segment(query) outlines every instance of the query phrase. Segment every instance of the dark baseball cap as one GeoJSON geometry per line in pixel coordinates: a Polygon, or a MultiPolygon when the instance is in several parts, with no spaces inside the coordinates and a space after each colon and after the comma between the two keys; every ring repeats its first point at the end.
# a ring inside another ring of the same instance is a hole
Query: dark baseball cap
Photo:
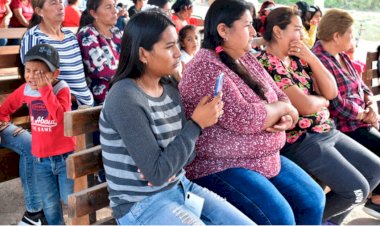
{"type": "Polygon", "coordinates": [[[56,49],[52,46],[48,44],[38,44],[29,49],[25,56],[25,62],[33,61],[34,60],[38,60],[43,61],[47,65],[51,72],[53,72],[57,69],[59,68],[59,62],[60,64],[59,55],[56,49]]]}

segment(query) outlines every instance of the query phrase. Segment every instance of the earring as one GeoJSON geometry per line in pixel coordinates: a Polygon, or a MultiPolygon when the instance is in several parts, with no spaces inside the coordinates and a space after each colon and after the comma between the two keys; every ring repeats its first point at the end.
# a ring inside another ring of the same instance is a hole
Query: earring
{"type": "Polygon", "coordinates": [[[224,40],[222,41],[228,41],[228,38],[226,37],[222,39],[224,40]]]}

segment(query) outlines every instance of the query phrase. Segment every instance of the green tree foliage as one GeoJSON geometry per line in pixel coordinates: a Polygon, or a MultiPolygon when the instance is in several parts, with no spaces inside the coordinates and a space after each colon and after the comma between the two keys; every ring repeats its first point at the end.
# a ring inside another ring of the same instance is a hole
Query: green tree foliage
{"type": "MultiPolygon", "coordinates": [[[[336,8],[358,10],[362,10],[379,11],[380,9],[380,0],[325,0],[325,7],[328,8],[336,8]]],[[[298,1],[299,0],[275,0],[276,3],[286,5],[291,5],[298,1]]],[[[307,3],[312,4],[314,3],[314,0],[305,0],[307,3]]]]}

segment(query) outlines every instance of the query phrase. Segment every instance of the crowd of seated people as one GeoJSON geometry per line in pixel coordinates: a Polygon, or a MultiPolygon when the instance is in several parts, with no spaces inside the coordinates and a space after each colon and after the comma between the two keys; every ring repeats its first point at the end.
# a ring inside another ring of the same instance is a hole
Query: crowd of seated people
{"type": "MultiPolygon", "coordinates": [[[[365,211],[380,219],[380,161],[378,147],[380,140],[377,104],[370,89],[364,83],[347,53],[352,45],[353,19],[347,11],[333,9],[322,13],[320,8],[301,1],[291,6],[280,6],[272,0],[263,2],[257,16],[254,4],[239,0],[214,0],[203,19],[193,17],[194,8],[192,0],[136,0],[128,12],[114,0],[70,0],[64,3],[60,0],[0,0],[0,28],[24,26],[28,29],[19,42],[21,60],[26,70],[24,76],[27,81],[0,105],[0,146],[11,149],[20,155],[20,175],[24,194],[26,211],[20,223],[25,225],[41,222],[47,224],[64,224],[61,200],[66,204],[68,195],[73,192],[73,181],[67,179],[65,160],[75,150],[75,140],[63,138],[63,113],[85,106],[103,106],[99,121],[100,134],[94,142],[100,142],[111,208],[117,224],[167,224],[186,225],[190,224],[251,225],[257,224],[300,225],[340,224],[355,206],[365,203],[365,211]],[[33,131],[29,132],[10,123],[9,116],[19,107],[21,102],[31,107],[37,104],[45,113],[30,110],[33,131]],[[56,122],[51,131],[38,131],[38,120],[50,120],[56,122]],[[43,135],[65,145],[53,149],[42,142],[43,135]],[[223,88],[215,94],[215,85],[219,76],[223,77],[223,88]],[[202,203],[192,204],[185,199],[190,195],[202,203]],[[204,28],[204,36],[201,44],[197,26],[204,28]],[[332,190],[326,194],[317,182],[326,185],[332,190]],[[126,23],[118,28],[119,17],[124,17],[126,23]],[[64,27],[79,27],[76,34],[64,27]],[[257,36],[261,37],[260,45],[252,44],[257,36]],[[264,46],[265,50],[258,48],[252,52],[252,46],[264,46]]],[[[0,39],[0,45],[6,45],[8,40],[0,39]]]]}

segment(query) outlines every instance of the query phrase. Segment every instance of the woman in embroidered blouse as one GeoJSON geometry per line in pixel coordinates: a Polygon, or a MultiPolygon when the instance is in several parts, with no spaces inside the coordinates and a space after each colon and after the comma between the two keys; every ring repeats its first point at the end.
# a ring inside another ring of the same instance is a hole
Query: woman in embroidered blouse
{"type": "Polygon", "coordinates": [[[287,143],[281,153],[295,162],[311,174],[331,188],[331,192],[327,194],[326,205],[324,219],[339,225],[352,208],[365,200],[371,190],[375,188],[380,182],[380,159],[360,144],[334,128],[334,122],[330,119],[328,110],[329,102],[337,98],[338,92],[334,78],[318,59],[302,41],[302,23],[297,10],[287,7],[282,7],[273,10],[267,17],[267,29],[263,36],[268,43],[267,50],[258,56],[259,60],[272,77],[276,83],[287,95],[300,114],[299,120],[295,128],[287,131],[287,143]]]}
{"type": "Polygon", "coordinates": [[[324,205],[324,195],[320,188],[303,170],[287,159],[278,155],[285,142],[285,135],[284,130],[291,127],[298,120],[298,115],[286,96],[274,83],[268,74],[249,51],[252,40],[256,33],[252,26],[252,19],[248,6],[244,1],[236,0],[216,0],[210,7],[207,13],[205,21],[205,36],[202,48],[187,66],[179,86],[181,95],[187,115],[190,116],[202,96],[213,94],[216,78],[220,73],[224,73],[223,97],[224,107],[224,113],[216,125],[204,130],[196,145],[197,157],[187,168],[187,175],[197,183],[215,192],[228,200],[259,225],[264,224],[321,224],[324,205]]]}
{"type": "Polygon", "coordinates": [[[118,66],[119,60],[121,42],[122,32],[115,26],[117,21],[117,13],[115,7],[115,1],[111,0],[88,0],[87,5],[87,9],[83,14],[81,20],[82,22],[77,35],[79,45],[81,49],[85,70],[86,79],[90,79],[90,89],[93,93],[96,105],[102,104],[104,101],[109,88],[109,83],[111,79],[115,74],[118,66]]]}
{"type": "MultiPolygon", "coordinates": [[[[370,150],[377,155],[380,156],[380,139],[377,103],[373,99],[373,95],[370,90],[364,83],[345,51],[350,48],[352,41],[353,26],[354,20],[350,14],[342,10],[334,9],[327,12],[321,22],[322,26],[318,32],[318,36],[320,40],[316,44],[313,51],[335,78],[339,90],[338,97],[331,102],[330,107],[331,116],[336,120],[338,129],[370,150]]],[[[364,209],[367,213],[371,214],[375,211],[376,217],[380,217],[380,196],[377,195],[368,200],[364,209]]],[[[373,192],[380,195],[380,187],[378,186],[373,192]]]]}

